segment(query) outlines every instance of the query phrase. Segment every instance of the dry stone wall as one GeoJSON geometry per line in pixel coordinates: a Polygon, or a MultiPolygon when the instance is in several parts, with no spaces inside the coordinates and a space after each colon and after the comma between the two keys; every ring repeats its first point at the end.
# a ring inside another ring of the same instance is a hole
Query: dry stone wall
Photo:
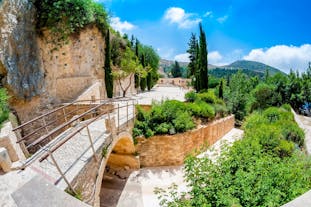
{"type": "Polygon", "coordinates": [[[168,166],[175,166],[182,165],[187,155],[192,154],[199,152],[202,148],[213,145],[217,141],[234,127],[234,116],[230,116],[225,118],[214,121],[213,122],[194,130],[174,135],[166,135],[154,136],[147,139],[145,138],[138,138],[138,143],[136,147],[138,153],[140,158],[140,165],[143,167],[168,166]]]}

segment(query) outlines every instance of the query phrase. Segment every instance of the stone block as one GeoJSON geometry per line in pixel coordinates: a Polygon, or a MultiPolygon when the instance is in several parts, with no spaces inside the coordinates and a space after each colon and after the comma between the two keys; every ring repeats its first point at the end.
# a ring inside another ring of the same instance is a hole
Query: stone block
{"type": "Polygon", "coordinates": [[[11,169],[12,163],[9,156],[8,151],[7,152],[6,148],[2,147],[0,149],[0,165],[4,172],[9,172],[11,169]]]}

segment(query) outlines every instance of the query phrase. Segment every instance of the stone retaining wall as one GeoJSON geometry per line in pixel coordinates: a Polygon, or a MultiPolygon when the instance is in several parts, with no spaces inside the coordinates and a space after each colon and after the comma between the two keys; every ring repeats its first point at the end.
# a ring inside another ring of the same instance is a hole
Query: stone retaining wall
{"type": "Polygon", "coordinates": [[[147,139],[145,138],[138,138],[138,143],[136,147],[138,153],[140,157],[140,163],[142,167],[167,166],[176,165],[182,165],[186,156],[194,153],[200,151],[204,147],[211,146],[218,140],[231,130],[234,126],[234,116],[230,116],[225,118],[213,121],[213,122],[194,130],[174,135],[164,135],[154,136],[147,139]]]}

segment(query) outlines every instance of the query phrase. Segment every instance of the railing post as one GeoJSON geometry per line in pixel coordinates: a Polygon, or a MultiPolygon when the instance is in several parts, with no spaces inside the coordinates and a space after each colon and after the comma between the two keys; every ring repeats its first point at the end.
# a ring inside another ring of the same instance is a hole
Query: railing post
{"type": "Polygon", "coordinates": [[[72,186],[65,176],[61,170],[54,157],[52,153],[51,152],[50,150],[49,153],[49,154],[54,164],[61,176],[67,184],[68,186],[75,195],[76,193],[72,186]]]}
{"type": "Polygon", "coordinates": [[[94,159],[97,161],[96,151],[95,150],[92,139],[89,128],[90,127],[86,126],[87,131],[89,140],[91,144],[91,146],[93,153],[94,159]]]}
{"type": "Polygon", "coordinates": [[[127,126],[128,128],[129,115],[129,109],[128,111],[129,107],[128,102],[127,100],[127,105],[126,110],[127,118],[126,123],[127,121],[127,126]]]}
{"type": "Polygon", "coordinates": [[[42,117],[42,122],[43,120],[44,127],[47,133],[49,132],[46,125],[45,117],[42,117]]]}
{"type": "Polygon", "coordinates": [[[67,117],[65,112],[65,108],[62,109],[65,121],[66,122],[68,122],[67,117]]]}
{"type": "Polygon", "coordinates": [[[118,105],[118,110],[117,114],[118,118],[118,123],[117,121],[118,125],[118,133],[119,131],[119,127],[120,123],[119,119],[120,115],[120,111],[119,102],[118,105]]]}

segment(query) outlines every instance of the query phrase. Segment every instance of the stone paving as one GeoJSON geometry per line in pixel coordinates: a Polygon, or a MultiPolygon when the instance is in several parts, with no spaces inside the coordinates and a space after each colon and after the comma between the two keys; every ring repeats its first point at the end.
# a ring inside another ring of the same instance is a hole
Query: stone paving
{"type": "Polygon", "coordinates": [[[151,91],[144,92],[140,93],[133,97],[132,98],[136,99],[139,105],[140,104],[144,104],[148,105],[152,103],[152,101],[160,101],[168,99],[173,100],[185,101],[184,96],[189,90],[181,87],[167,86],[158,86],[157,84],[157,86],[151,89],[151,91]]]}

